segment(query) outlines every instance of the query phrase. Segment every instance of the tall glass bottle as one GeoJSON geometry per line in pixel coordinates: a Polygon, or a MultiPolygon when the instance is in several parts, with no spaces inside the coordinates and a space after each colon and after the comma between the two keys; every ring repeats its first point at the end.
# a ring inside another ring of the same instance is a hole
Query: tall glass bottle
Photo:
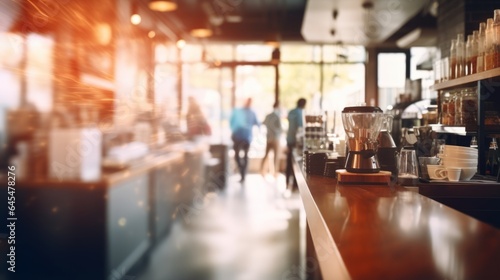
{"type": "Polygon", "coordinates": [[[465,75],[469,75],[471,74],[472,60],[473,36],[468,34],[467,39],[465,46],[465,75]]]}
{"type": "Polygon", "coordinates": [[[485,70],[490,70],[494,68],[494,49],[493,42],[494,36],[493,19],[488,17],[486,25],[485,48],[485,70]]]}
{"type": "Polygon", "coordinates": [[[484,67],[485,47],[485,40],[486,24],[485,22],[481,22],[479,26],[478,37],[478,48],[477,67],[477,72],[481,72],[484,71],[484,67]]]}
{"type": "Polygon", "coordinates": [[[477,73],[477,69],[478,51],[478,42],[479,32],[478,30],[474,30],[472,36],[471,48],[470,52],[471,58],[470,70],[470,74],[474,74],[477,73]]]}
{"type": "Polygon", "coordinates": [[[494,63],[493,67],[495,68],[500,67],[500,57],[499,52],[500,54],[500,9],[495,9],[494,11],[493,26],[493,47],[494,63]]]}
{"type": "Polygon", "coordinates": [[[458,33],[460,34],[457,34],[456,47],[456,76],[457,78],[462,77],[466,74],[464,74],[465,66],[465,60],[464,56],[465,51],[464,42],[464,36],[462,33],[458,33]]]}
{"type": "Polygon", "coordinates": [[[449,63],[450,69],[450,79],[453,79],[457,78],[456,71],[457,64],[456,47],[456,39],[452,39],[451,41],[450,50],[450,65],[449,63]]]}

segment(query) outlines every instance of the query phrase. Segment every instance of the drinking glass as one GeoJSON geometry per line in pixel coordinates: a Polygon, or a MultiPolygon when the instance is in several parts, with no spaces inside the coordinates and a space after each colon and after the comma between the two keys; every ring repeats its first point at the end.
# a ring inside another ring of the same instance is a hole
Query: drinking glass
{"type": "Polygon", "coordinates": [[[418,170],[418,163],[415,149],[402,149],[399,156],[398,167],[398,180],[400,184],[407,185],[414,185],[418,180],[419,175],[418,170]]]}

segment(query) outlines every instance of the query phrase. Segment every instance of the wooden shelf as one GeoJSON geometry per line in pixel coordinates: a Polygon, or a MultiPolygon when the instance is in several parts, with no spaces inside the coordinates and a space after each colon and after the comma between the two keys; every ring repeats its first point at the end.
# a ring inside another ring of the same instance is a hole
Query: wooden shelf
{"type": "Polygon", "coordinates": [[[482,80],[496,77],[500,76],[500,68],[494,68],[496,69],[489,70],[482,72],[451,80],[446,81],[439,83],[437,83],[432,86],[431,85],[431,90],[438,90],[454,88],[458,87],[462,87],[469,84],[482,80]]]}

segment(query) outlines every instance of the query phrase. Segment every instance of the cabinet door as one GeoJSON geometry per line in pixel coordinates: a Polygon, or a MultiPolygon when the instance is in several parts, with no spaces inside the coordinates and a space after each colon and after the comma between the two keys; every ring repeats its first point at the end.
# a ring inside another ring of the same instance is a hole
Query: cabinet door
{"type": "Polygon", "coordinates": [[[149,230],[148,198],[149,180],[149,174],[145,174],[110,187],[108,193],[107,224],[108,260],[108,274],[110,278],[126,274],[128,270],[142,258],[150,245],[148,234],[149,230]]]}

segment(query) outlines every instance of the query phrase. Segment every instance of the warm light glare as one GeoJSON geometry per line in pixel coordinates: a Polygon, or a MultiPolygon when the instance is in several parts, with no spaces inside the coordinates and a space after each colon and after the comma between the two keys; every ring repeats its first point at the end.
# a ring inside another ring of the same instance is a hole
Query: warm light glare
{"type": "Polygon", "coordinates": [[[148,34],[149,39],[150,38],[154,38],[156,35],[155,31],[149,31],[148,34]]]}
{"type": "Polygon", "coordinates": [[[135,25],[136,25],[140,24],[141,20],[141,16],[138,14],[133,14],[130,19],[131,19],[131,23],[135,25]]]}
{"type": "Polygon", "coordinates": [[[265,41],[265,44],[271,46],[275,48],[277,48],[281,45],[280,44],[278,41],[270,40],[269,41],[265,41]]]}
{"type": "Polygon", "coordinates": [[[191,35],[191,36],[199,38],[204,38],[212,36],[212,30],[208,28],[199,28],[195,29],[192,29],[190,33],[191,35]]]}
{"type": "Polygon", "coordinates": [[[176,44],[179,49],[181,49],[186,45],[186,41],[182,39],[181,39],[177,41],[176,44]]]}
{"type": "Polygon", "coordinates": [[[155,11],[164,12],[172,11],[177,9],[177,5],[176,3],[172,1],[160,0],[151,0],[148,5],[150,9],[155,11]]]}
{"type": "Polygon", "coordinates": [[[95,27],[94,33],[97,40],[101,45],[107,45],[111,42],[112,36],[111,26],[109,24],[105,23],[97,23],[95,27]]]}

